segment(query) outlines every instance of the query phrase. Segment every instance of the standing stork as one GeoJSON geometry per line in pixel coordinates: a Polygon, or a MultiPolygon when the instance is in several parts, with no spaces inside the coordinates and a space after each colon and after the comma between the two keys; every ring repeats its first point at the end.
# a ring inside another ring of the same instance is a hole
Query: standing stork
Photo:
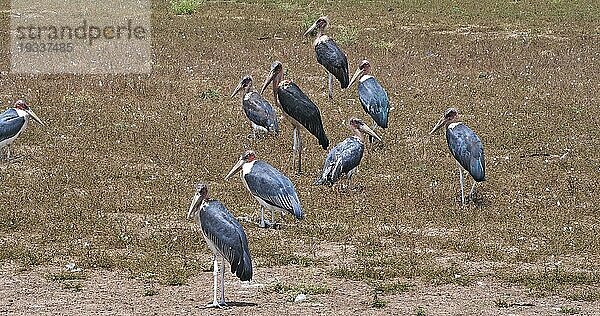
{"type": "Polygon", "coordinates": [[[375,130],[377,126],[384,128],[388,128],[389,99],[385,90],[373,76],[369,75],[371,68],[369,61],[363,60],[354,74],[349,85],[350,87],[354,81],[359,80],[358,87],[358,93],[361,104],[365,112],[369,114],[373,120],[373,125],[372,129],[375,130]]]}
{"type": "Polygon", "coordinates": [[[232,98],[241,90],[245,91],[242,97],[242,107],[247,117],[251,122],[253,129],[253,134],[256,138],[256,131],[259,131],[263,133],[270,133],[276,135],[279,133],[279,127],[276,113],[273,108],[256,90],[253,85],[253,78],[249,75],[244,75],[234,90],[231,96],[232,98]]]}
{"type": "Polygon", "coordinates": [[[381,141],[378,135],[365,124],[362,120],[353,117],[349,121],[349,126],[354,135],[345,139],[344,141],[336,145],[329,153],[324,163],[322,175],[315,182],[315,184],[332,186],[336,182],[345,174],[350,185],[352,175],[358,167],[362,158],[364,151],[364,137],[363,132],[381,141]]]}
{"type": "Polygon", "coordinates": [[[10,146],[15,139],[27,128],[30,117],[43,126],[44,124],[30,108],[26,101],[22,100],[19,100],[15,102],[14,108],[8,109],[0,115],[0,151],[6,146],[6,159],[10,161],[11,155],[10,146]]]}
{"type": "Polygon", "coordinates": [[[333,75],[339,81],[342,89],[349,87],[349,81],[348,64],[346,55],[339,47],[334,40],[323,33],[329,22],[329,20],[325,15],[316,20],[313,24],[303,35],[306,36],[313,32],[316,28],[319,31],[314,42],[314,46],[318,63],[325,67],[328,73],[328,94],[331,100],[333,97],[332,89],[333,79],[333,75]]]}
{"type": "Polygon", "coordinates": [[[214,278],[213,287],[213,302],[206,307],[221,307],[226,306],[224,295],[224,283],[225,259],[230,263],[231,271],[242,281],[247,281],[251,280],[253,275],[252,264],[246,235],[242,227],[221,202],[208,198],[208,187],[204,184],[197,184],[196,191],[189,209],[188,218],[193,218],[200,226],[204,238],[214,255],[213,266],[213,274],[214,278]],[[219,267],[218,264],[218,256],[222,257],[221,274],[221,294],[220,303],[217,299],[217,288],[219,267]]]}
{"type": "Polygon", "coordinates": [[[458,121],[458,111],[454,108],[448,108],[429,134],[431,135],[443,126],[445,126],[446,132],[446,138],[448,146],[452,154],[457,161],[461,188],[461,200],[463,207],[465,203],[464,188],[463,167],[471,175],[474,180],[471,190],[469,194],[469,199],[472,200],[475,187],[477,182],[485,181],[485,166],[483,145],[480,139],[475,132],[463,123],[458,121]]]}
{"type": "Polygon", "coordinates": [[[225,181],[234,173],[242,169],[241,178],[246,187],[261,206],[261,214],[259,226],[263,228],[270,227],[275,227],[274,216],[274,211],[281,211],[283,216],[287,211],[299,219],[304,217],[299,199],[293,184],[286,176],[266,162],[256,159],[255,151],[249,150],[241,155],[239,160],[225,177],[225,181]],[[264,219],[264,210],[265,208],[271,211],[272,224],[264,219]]]}
{"type": "Polygon", "coordinates": [[[320,145],[326,150],[330,144],[324,130],[319,109],[301,90],[296,84],[289,80],[283,80],[283,66],[281,62],[275,61],[271,66],[270,74],[265,81],[261,90],[261,94],[264,92],[268,84],[272,82],[273,94],[275,98],[275,102],[281,107],[286,117],[294,125],[293,138],[293,144],[294,162],[295,164],[297,155],[297,174],[301,174],[301,166],[302,142],[299,129],[303,127],[318,139],[320,145]]]}

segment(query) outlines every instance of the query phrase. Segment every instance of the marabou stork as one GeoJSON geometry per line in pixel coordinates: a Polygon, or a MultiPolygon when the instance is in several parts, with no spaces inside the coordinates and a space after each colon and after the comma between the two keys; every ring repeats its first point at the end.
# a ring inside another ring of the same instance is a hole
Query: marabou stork
{"type": "Polygon", "coordinates": [[[358,79],[358,93],[361,104],[365,112],[369,114],[373,120],[373,125],[372,129],[375,130],[377,126],[384,128],[388,128],[389,101],[388,96],[385,90],[373,76],[369,75],[371,69],[371,65],[367,60],[363,60],[354,74],[350,82],[349,86],[358,79]]]}
{"type": "Polygon", "coordinates": [[[354,135],[345,139],[344,141],[336,145],[329,153],[324,163],[322,175],[315,182],[315,184],[332,186],[336,182],[345,174],[350,185],[352,175],[358,167],[362,158],[364,151],[364,137],[363,132],[381,141],[378,135],[372,130],[360,119],[352,117],[349,121],[349,126],[354,135]]]}
{"type": "Polygon", "coordinates": [[[208,198],[208,187],[204,184],[197,184],[196,191],[189,209],[188,218],[194,218],[200,227],[205,240],[212,251],[214,255],[213,270],[214,281],[213,286],[213,302],[206,307],[221,307],[226,306],[224,295],[224,283],[225,259],[230,263],[231,271],[242,281],[248,281],[252,279],[253,272],[252,267],[252,262],[248,246],[247,237],[242,227],[238,222],[220,201],[208,198]],[[217,288],[219,267],[218,264],[218,256],[222,257],[221,274],[221,294],[220,303],[217,299],[217,288]]]}
{"type": "Polygon", "coordinates": [[[335,41],[323,33],[329,22],[328,17],[324,16],[316,20],[313,24],[304,34],[305,37],[316,29],[319,31],[314,42],[314,46],[318,63],[325,67],[328,73],[328,94],[331,100],[333,96],[332,91],[333,75],[339,81],[342,89],[349,87],[349,81],[348,64],[346,55],[335,42],[335,41]]]}
{"type": "Polygon", "coordinates": [[[241,179],[254,198],[258,201],[261,206],[261,213],[259,226],[263,228],[270,227],[275,227],[274,218],[274,211],[281,211],[283,216],[287,211],[299,219],[304,217],[299,199],[291,180],[269,164],[261,160],[256,160],[256,156],[254,151],[248,150],[241,155],[239,161],[234,165],[225,178],[225,181],[234,173],[242,169],[241,179]],[[271,211],[272,224],[264,219],[264,210],[265,208],[271,211]]]}
{"type": "Polygon", "coordinates": [[[329,141],[324,131],[320,112],[318,108],[301,90],[296,84],[289,80],[283,80],[283,66],[281,62],[275,61],[271,66],[270,74],[265,81],[261,90],[261,94],[264,92],[268,84],[272,82],[273,92],[275,98],[275,102],[281,107],[285,115],[294,126],[293,137],[293,149],[294,155],[293,159],[295,163],[297,154],[297,174],[301,174],[301,164],[302,142],[299,128],[303,127],[318,139],[319,143],[323,149],[327,149],[329,145],[329,141]]]}
{"type": "Polygon", "coordinates": [[[276,135],[279,133],[279,127],[276,113],[273,108],[256,90],[253,85],[253,78],[249,75],[244,75],[232,93],[231,97],[234,97],[240,90],[244,91],[242,98],[242,107],[248,119],[251,121],[253,129],[253,134],[256,138],[256,132],[257,130],[263,133],[270,133],[276,135]]]}
{"type": "Polygon", "coordinates": [[[485,181],[485,166],[483,145],[480,139],[475,132],[463,123],[458,121],[458,111],[454,108],[448,108],[438,122],[431,131],[430,135],[435,132],[443,126],[445,126],[447,143],[450,150],[457,162],[461,187],[461,200],[463,207],[465,203],[464,188],[464,182],[462,169],[467,170],[474,180],[472,188],[469,194],[469,199],[472,200],[475,187],[477,182],[485,181]]]}
{"type": "Polygon", "coordinates": [[[6,159],[10,161],[11,157],[10,144],[25,130],[28,125],[29,119],[30,117],[43,126],[44,124],[30,108],[26,101],[22,100],[19,100],[15,102],[14,108],[8,109],[0,115],[0,151],[6,146],[6,159]]]}

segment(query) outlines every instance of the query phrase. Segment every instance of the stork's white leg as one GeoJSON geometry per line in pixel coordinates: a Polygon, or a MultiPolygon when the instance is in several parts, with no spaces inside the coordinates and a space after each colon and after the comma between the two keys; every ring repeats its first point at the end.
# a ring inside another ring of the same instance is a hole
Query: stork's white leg
{"type": "Polygon", "coordinates": [[[297,159],[297,148],[298,148],[297,144],[298,140],[297,141],[298,135],[298,130],[294,125],[293,136],[293,160],[294,168],[296,167],[297,159]]]}
{"type": "Polygon", "coordinates": [[[275,223],[274,214],[274,210],[271,210],[271,224],[274,225],[275,223]]]}
{"type": "Polygon", "coordinates": [[[267,227],[264,219],[264,207],[261,206],[260,211],[261,209],[261,215],[259,227],[264,228],[266,228],[267,227]]]}
{"type": "Polygon", "coordinates": [[[298,129],[297,137],[298,145],[298,170],[297,174],[300,175],[302,172],[302,163],[301,165],[302,159],[302,155],[303,147],[301,135],[300,131],[298,129]]]}
{"type": "Polygon", "coordinates": [[[473,184],[469,194],[469,200],[472,201],[473,201],[473,195],[475,191],[476,183],[478,182],[474,181],[473,180],[473,184]]]}
{"type": "Polygon", "coordinates": [[[221,269],[221,296],[220,307],[227,306],[226,302],[225,304],[224,291],[224,282],[225,260],[224,257],[222,262],[221,269]]]}
{"type": "Polygon", "coordinates": [[[11,156],[10,145],[9,145],[5,148],[7,148],[6,151],[6,159],[8,162],[11,158],[11,156]]]}
{"type": "Polygon", "coordinates": [[[217,291],[218,283],[217,285],[218,279],[218,269],[219,269],[217,260],[217,256],[215,253],[213,263],[213,276],[214,280],[213,285],[213,302],[212,304],[208,304],[207,307],[218,307],[219,305],[218,301],[217,300],[217,291]]]}
{"type": "Polygon", "coordinates": [[[465,205],[464,186],[464,180],[463,176],[462,167],[458,161],[457,161],[459,176],[460,180],[461,192],[461,200],[462,204],[460,205],[464,206],[465,205]]]}
{"type": "MultiPolygon", "coordinates": [[[[373,121],[372,130],[375,132],[378,127],[378,126],[374,119],[373,121]]],[[[372,143],[376,140],[375,139],[373,136],[369,135],[369,139],[370,143],[372,143]]]]}
{"type": "Polygon", "coordinates": [[[331,100],[333,97],[332,89],[333,81],[333,76],[332,74],[328,72],[328,95],[331,100]]]}

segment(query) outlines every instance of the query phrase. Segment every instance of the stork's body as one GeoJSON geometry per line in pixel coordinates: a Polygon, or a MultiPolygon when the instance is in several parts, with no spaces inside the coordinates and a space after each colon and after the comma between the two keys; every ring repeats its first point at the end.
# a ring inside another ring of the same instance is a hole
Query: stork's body
{"type": "Polygon", "coordinates": [[[358,97],[365,112],[370,115],[373,120],[373,131],[377,127],[386,128],[388,127],[389,105],[389,99],[386,91],[373,76],[369,75],[371,67],[369,62],[364,59],[350,81],[350,85],[358,78],[358,97]]]}
{"type": "Polygon", "coordinates": [[[29,122],[29,118],[31,117],[37,122],[43,125],[41,121],[29,107],[27,103],[22,100],[18,100],[15,104],[14,108],[8,109],[0,115],[0,151],[6,147],[6,159],[9,160],[11,159],[10,145],[16,140],[27,127],[29,122]]]}
{"type": "Polygon", "coordinates": [[[259,226],[264,228],[274,226],[275,223],[268,223],[264,218],[264,209],[270,210],[272,219],[274,218],[273,213],[279,210],[282,214],[290,213],[298,219],[302,219],[304,217],[299,199],[294,186],[289,178],[267,163],[256,159],[254,151],[246,151],[240,158],[238,162],[230,171],[225,179],[229,178],[233,174],[242,168],[241,179],[248,190],[261,206],[261,214],[259,226]]]}
{"type": "Polygon", "coordinates": [[[322,174],[314,183],[318,185],[326,185],[331,186],[345,175],[350,183],[352,175],[358,167],[362,158],[364,151],[364,132],[377,139],[381,139],[361,120],[356,118],[351,118],[349,122],[350,127],[354,134],[335,146],[329,153],[324,163],[322,174]]]}
{"type": "Polygon", "coordinates": [[[322,65],[326,70],[328,74],[328,94],[329,98],[333,97],[332,89],[333,77],[335,77],[340,83],[341,88],[344,89],[349,86],[349,82],[348,64],[346,55],[333,39],[323,33],[329,22],[327,17],[321,17],[305,32],[305,36],[309,34],[314,30],[317,29],[318,33],[314,43],[314,47],[318,63],[322,65]]]}
{"type": "Polygon", "coordinates": [[[276,113],[272,106],[262,97],[254,87],[252,77],[246,74],[241,80],[232,94],[232,97],[236,95],[238,91],[243,90],[244,94],[242,98],[242,107],[247,117],[250,121],[252,123],[254,136],[256,136],[256,131],[263,133],[270,133],[276,135],[279,133],[279,127],[276,113]]]}
{"type": "Polygon", "coordinates": [[[224,295],[224,282],[225,260],[230,263],[231,271],[242,281],[248,281],[252,279],[253,272],[252,267],[252,262],[250,254],[246,235],[242,227],[221,202],[217,200],[208,199],[208,190],[205,185],[201,184],[197,186],[197,191],[190,206],[188,217],[193,217],[200,226],[203,236],[209,247],[213,251],[214,257],[213,273],[214,279],[213,303],[207,305],[210,307],[219,307],[226,306],[224,295]],[[220,303],[217,299],[218,268],[218,256],[222,257],[221,272],[221,294],[220,303]]]}
{"type": "Polygon", "coordinates": [[[318,139],[319,143],[323,149],[327,149],[329,145],[329,141],[325,133],[322,122],[320,111],[316,105],[302,91],[296,84],[288,80],[283,80],[283,67],[281,62],[277,61],[272,64],[270,73],[261,90],[261,94],[265,90],[268,84],[272,82],[273,90],[275,101],[282,109],[286,117],[294,125],[293,138],[294,163],[297,163],[297,174],[301,174],[301,165],[302,143],[300,129],[304,128],[318,139]]]}
{"type": "Polygon", "coordinates": [[[431,134],[443,126],[445,126],[446,132],[446,138],[448,146],[458,165],[459,175],[461,187],[461,204],[465,205],[464,186],[464,181],[462,169],[464,169],[471,175],[474,180],[471,190],[468,197],[472,200],[475,187],[477,182],[485,181],[485,163],[483,146],[481,141],[474,131],[463,123],[458,121],[458,114],[457,110],[453,108],[449,108],[430,133],[431,134]]]}

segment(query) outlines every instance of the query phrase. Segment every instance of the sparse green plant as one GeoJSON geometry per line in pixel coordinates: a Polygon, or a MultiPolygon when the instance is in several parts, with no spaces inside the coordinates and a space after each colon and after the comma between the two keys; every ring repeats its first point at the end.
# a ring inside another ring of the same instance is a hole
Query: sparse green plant
{"type": "Polygon", "coordinates": [[[590,288],[584,290],[583,289],[575,290],[567,295],[566,296],[569,300],[578,301],[590,301],[588,302],[596,301],[600,298],[600,294],[597,290],[590,288]]]}
{"type": "Polygon", "coordinates": [[[170,1],[171,9],[175,14],[180,15],[187,15],[195,13],[202,2],[202,0],[172,0],[170,1]]]}
{"type": "Polygon", "coordinates": [[[101,251],[96,250],[92,251],[87,251],[81,263],[82,267],[89,268],[99,268],[108,270],[112,270],[116,267],[117,263],[113,256],[109,255],[107,251],[101,251]]]}
{"type": "Polygon", "coordinates": [[[62,282],[62,288],[66,290],[70,290],[74,292],[80,292],[83,290],[83,286],[82,282],[78,281],[64,281],[66,282],[62,282]]]}
{"type": "Polygon", "coordinates": [[[422,307],[418,307],[416,311],[416,316],[426,316],[426,313],[424,308],[422,307]]]}
{"type": "Polygon", "coordinates": [[[340,44],[345,46],[354,44],[357,40],[359,31],[357,27],[351,26],[349,27],[345,27],[341,28],[339,32],[336,34],[335,39],[340,44]]]}
{"type": "Polygon", "coordinates": [[[395,294],[399,293],[408,292],[412,286],[412,285],[406,283],[398,282],[386,282],[375,286],[375,290],[385,294],[395,294]]]}
{"type": "Polygon", "coordinates": [[[472,282],[471,278],[467,275],[465,275],[457,265],[453,264],[452,266],[446,267],[433,267],[427,275],[428,279],[435,284],[454,284],[464,286],[469,286],[472,282]]]}
{"type": "Polygon", "coordinates": [[[278,0],[272,2],[275,7],[285,11],[291,11],[301,9],[301,7],[299,4],[292,1],[278,0]]]}
{"type": "Polygon", "coordinates": [[[375,47],[384,50],[390,50],[394,48],[395,47],[395,43],[396,42],[392,41],[381,40],[376,42],[372,45],[375,47]]]}
{"type": "Polygon", "coordinates": [[[278,282],[265,288],[264,291],[268,293],[274,292],[280,294],[288,294],[295,297],[298,294],[314,295],[327,294],[331,293],[331,289],[325,284],[294,284],[294,285],[278,282]]]}
{"type": "Polygon", "coordinates": [[[501,298],[498,299],[494,301],[496,307],[501,308],[505,308],[509,307],[509,305],[507,301],[501,298]]]}
{"type": "Polygon", "coordinates": [[[580,309],[578,307],[570,306],[562,306],[559,310],[559,312],[564,314],[571,315],[579,314],[580,313],[580,309]]]}
{"type": "Polygon", "coordinates": [[[60,282],[63,289],[70,290],[74,292],[78,292],[82,291],[83,287],[82,281],[87,279],[87,274],[80,272],[76,272],[62,271],[64,272],[53,273],[48,275],[46,279],[53,281],[60,282]]]}
{"type": "Polygon", "coordinates": [[[85,92],[81,92],[77,94],[72,93],[64,95],[63,98],[63,103],[68,106],[75,108],[77,108],[85,106],[93,102],[93,98],[89,93],[85,92]]]}
{"type": "Polygon", "coordinates": [[[87,275],[85,273],[79,272],[72,272],[64,271],[62,272],[61,272],[49,274],[47,278],[52,281],[66,281],[79,280],[83,280],[87,279],[87,275]]]}
{"type": "Polygon", "coordinates": [[[524,285],[535,291],[539,295],[543,296],[556,293],[562,291],[566,287],[597,284],[600,280],[600,275],[594,272],[582,271],[569,271],[559,267],[555,267],[550,269],[545,269],[541,271],[529,271],[516,274],[509,274],[504,277],[510,281],[524,285]]]}
{"type": "Polygon", "coordinates": [[[208,89],[200,94],[200,99],[205,100],[214,100],[220,97],[221,96],[220,89],[218,88],[214,89],[210,88],[212,89],[208,89]]]}
{"type": "Polygon", "coordinates": [[[153,288],[146,288],[144,292],[144,296],[153,296],[159,294],[158,290],[157,290],[153,288]]]}
{"type": "Polygon", "coordinates": [[[388,302],[384,300],[379,298],[378,292],[377,289],[374,293],[372,302],[371,303],[371,307],[376,308],[384,308],[387,304],[388,302]]]}

